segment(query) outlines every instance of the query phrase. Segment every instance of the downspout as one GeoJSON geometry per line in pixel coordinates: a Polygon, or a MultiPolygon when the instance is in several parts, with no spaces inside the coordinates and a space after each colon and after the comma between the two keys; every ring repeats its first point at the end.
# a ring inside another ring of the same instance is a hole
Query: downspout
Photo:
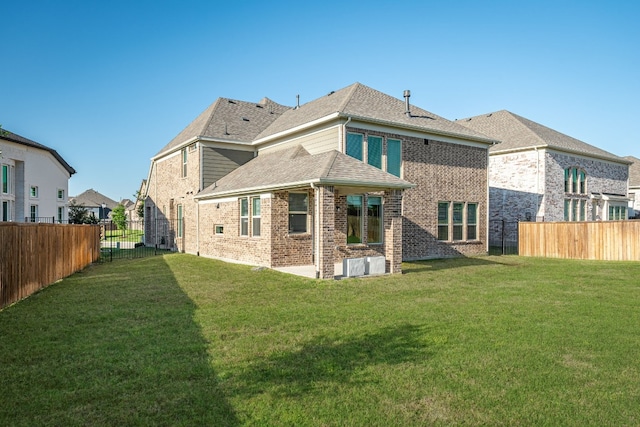
{"type": "Polygon", "coordinates": [[[347,130],[346,131],[347,125],[351,122],[352,118],[353,117],[348,117],[347,121],[344,123],[342,128],[343,130],[339,148],[341,153],[345,153],[346,142],[346,138],[347,130]]]}
{"type": "Polygon", "coordinates": [[[538,147],[534,147],[534,149],[536,153],[537,161],[536,178],[536,213],[535,211],[536,217],[536,222],[540,209],[540,202],[542,198],[540,196],[540,154],[538,150],[538,147]]]}
{"type": "Polygon", "coordinates": [[[157,172],[157,161],[154,160],[153,166],[155,178],[154,183],[155,183],[154,188],[154,221],[155,227],[154,235],[155,241],[154,245],[157,250],[158,238],[158,206],[157,204],[158,200],[157,193],[158,189],[157,172]]]}
{"type": "MultiPolygon", "coordinates": [[[[199,242],[200,231],[199,212],[200,208],[199,201],[195,201],[195,196],[192,195],[192,199],[196,206],[196,255],[200,257],[199,250],[200,249],[199,242]]],[[[201,144],[198,144],[199,158],[199,183],[198,194],[203,188],[203,168],[204,170],[203,163],[204,157],[202,148],[201,144]]]]}

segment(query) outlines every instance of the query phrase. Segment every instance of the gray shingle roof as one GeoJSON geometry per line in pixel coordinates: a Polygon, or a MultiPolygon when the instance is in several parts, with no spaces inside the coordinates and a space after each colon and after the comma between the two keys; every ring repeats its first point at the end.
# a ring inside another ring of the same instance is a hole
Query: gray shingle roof
{"type": "Polygon", "coordinates": [[[2,129],[3,133],[0,137],[2,139],[23,145],[40,149],[50,152],[53,156],[67,171],[71,175],[75,174],[76,170],[72,167],[61,157],[57,151],[51,148],[44,145],[28,139],[23,137],[19,135],[6,130],[7,129],[2,129]]]}
{"type": "Polygon", "coordinates": [[[260,102],[256,103],[234,100],[226,98],[219,98],[204,111],[164,147],[159,151],[158,155],[169,151],[194,138],[201,137],[244,143],[250,142],[264,129],[281,115],[285,111],[291,108],[276,103],[268,98],[263,98],[260,102]]]}
{"type": "Polygon", "coordinates": [[[352,117],[435,133],[462,137],[489,142],[489,138],[472,130],[413,105],[410,106],[411,116],[406,115],[405,101],[386,94],[359,83],[355,83],[347,87],[314,100],[302,105],[298,108],[287,110],[257,136],[256,140],[270,136],[336,113],[343,117],[352,117]]]}
{"type": "Polygon", "coordinates": [[[318,154],[312,155],[299,146],[292,149],[271,153],[261,154],[233,171],[199,193],[196,198],[217,197],[227,195],[238,194],[301,186],[308,186],[312,183],[322,185],[343,185],[381,189],[388,188],[410,188],[414,185],[395,176],[334,150],[318,154]]]}
{"type": "Polygon", "coordinates": [[[82,193],[69,199],[78,205],[81,205],[88,208],[95,207],[100,207],[104,203],[107,208],[111,209],[115,208],[119,203],[107,197],[93,189],[88,189],[82,193]]]}
{"type": "Polygon", "coordinates": [[[629,166],[629,187],[640,187],[640,159],[632,156],[626,156],[623,158],[633,163],[629,166]]]}
{"type": "Polygon", "coordinates": [[[573,152],[621,163],[627,163],[624,159],[604,150],[569,136],[505,110],[459,120],[457,123],[493,138],[502,141],[490,148],[490,154],[513,150],[545,146],[563,151],[573,152]]]}
{"type": "Polygon", "coordinates": [[[359,83],[354,84],[302,105],[298,108],[292,108],[278,104],[268,98],[256,103],[220,98],[213,103],[171,141],[158,152],[157,156],[169,152],[185,143],[198,137],[202,137],[248,144],[335,114],[344,117],[350,117],[398,127],[438,134],[459,137],[489,143],[494,140],[473,130],[412,105],[410,117],[405,114],[405,101],[388,95],[359,83]]]}

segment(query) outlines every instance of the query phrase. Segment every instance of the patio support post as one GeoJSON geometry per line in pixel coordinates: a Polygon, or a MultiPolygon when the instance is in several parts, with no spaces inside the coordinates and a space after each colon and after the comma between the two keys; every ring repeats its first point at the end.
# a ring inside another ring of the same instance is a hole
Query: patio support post
{"type": "Polygon", "coordinates": [[[335,190],[333,186],[320,186],[316,188],[316,194],[318,210],[316,216],[318,223],[317,232],[315,238],[318,242],[317,247],[316,262],[319,278],[325,279],[334,277],[334,266],[335,262],[334,258],[335,238],[335,190]]]}
{"type": "Polygon", "coordinates": [[[384,237],[385,247],[386,269],[387,273],[401,273],[402,253],[402,190],[385,190],[384,219],[384,237]]]}

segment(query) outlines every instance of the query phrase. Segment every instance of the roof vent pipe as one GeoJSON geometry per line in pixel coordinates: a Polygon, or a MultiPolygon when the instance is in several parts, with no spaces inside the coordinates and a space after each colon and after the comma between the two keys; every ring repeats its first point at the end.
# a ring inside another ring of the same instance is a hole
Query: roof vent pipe
{"type": "Polygon", "coordinates": [[[297,102],[296,105],[296,109],[299,109],[300,107],[300,95],[298,95],[300,94],[296,95],[297,102]]]}
{"type": "Polygon", "coordinates": [[[409,100],[410,94],[410,90],[406,90],[404,91],[405,105],[405,114],[409,117],[411,117],[410,106],[409,100]]]}

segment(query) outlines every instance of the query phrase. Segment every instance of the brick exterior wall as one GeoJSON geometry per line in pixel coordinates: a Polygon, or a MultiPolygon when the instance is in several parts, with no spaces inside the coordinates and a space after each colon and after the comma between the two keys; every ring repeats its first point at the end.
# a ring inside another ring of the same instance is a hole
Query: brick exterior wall
{"type": "MultiPolygon", "coordinates": [[[[564,221],[564,201],[565,197],[564,186],[564,168],[575,167],[585,170],[587,177],[587,193],[606,193],[627,196],[628,166],[626,165],[612,163],[590,158],[585,158],[573,155],[551,151],[547,151],[546,156],[545,180],[546,186],[543,207],[544,221],[564,221]]],[[[591,203],[587,203],[587,220],[591,220],[593,215],[593,207],[591,203]]]]}
{"type": "Polygon", "coordinates": [[[439,141],[403,137],[403,179],[416,184],[415,188],[405,191],[403,202],[403,259],[409,260],[487,254],[487,174],[488,160],[487,149],[439,141]],[[438,201],[478,203],[477,240],[448,242],[437,240],[438,201]]]}
{"type": "MultiPolygon", "coordinates": [[[[161,161],[155,162],[148,184],[148,196],[145,202],[146,214],[153,215],[157,207],[157,218],[161,220],[165,219],[170,220],[171,230],[163,234],[169,238],[165,245],[183,252],[195,253],[197,249],[196,242],[196,204],[193,198],[199,191],[199,182],[200,170],[198,149],[194,150],[187,149],[187,176],[182,178],[182,160],[180,152],[161,161]],[[179,238],[175,228],[178,204],[183,206],[183,237],[179,238]]],[[[145,230],[146,245],[152,245],[160,242],[160,233],[156,236],[154,228],[149,226],[149,230],[145,230]]]]}
{"type": "Polygon", "coordinates": [[[271,267],[272,263],[270,246],[272,234],[272,200],[268,195],[261,197],[260,227],[260,235],[255,237],[253,227],[251,197],[260,197],[259,195],[249,196],[249,236],[240,236],[240,198],[226,199],[219,202],[213,202],[201,203],[199,207],[200,235],[200,254],[204,256],[234,260],[262,266],[271,267]],[[215,225],[222,225],[225,232],[221,235],[215,235],[215,225]]]}
{"type": "Polygon", "coordinates": [[[272,266],[276,267],[302,265],[309,265],[313,264],[313,250],[312,231],[313,221],[312,214],[315,201],[313,191],[306,190],[309,195],[308,201],[309,211],[309,216],[307,222],[307,232],[299,234],[288,234],[289,224],[288,204],[289,191],[284,191],[274,192],[272,200],[272,232],[272,241],[271,252],[272,266]]]}

